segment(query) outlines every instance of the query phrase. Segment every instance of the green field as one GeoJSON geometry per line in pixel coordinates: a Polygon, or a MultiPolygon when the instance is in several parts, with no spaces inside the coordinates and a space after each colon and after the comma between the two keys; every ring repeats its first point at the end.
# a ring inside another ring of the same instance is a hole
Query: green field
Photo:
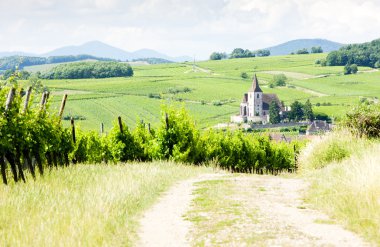
{"type": "MultiPolygon", "coordinates": [[[[288,105],[297,99],[303,102],[310,99],[313,104],[330,102],[329,106],[314,107],[315,111],[328,114],[335,117],[341,117],[348,107],[357,103],[361,97],[373,98],[380,96],[380,72],[366,67],[359,67],[359,74],[342,76],[343,67],[322,67],[314,64],[316,59],[324,58],[328,54],[311,54],[309,55],[295,55],[252,58],[197,62],[195,67],[190,63],[165,64],[155,65],[133,66],[134,74],[132,78],[89,79],[77,80],[51,80],[42,82],[53,91],[52,104],[53,109],[58,110],[63,92],[70,94],[64,115],[79,115],[87,118],[77,122],[84,129],[98,129],[101,123],[105,124],[106,129],[110,128],[113,120],[120,115],[126,121],[129,126],[134,126],[137,121],[142,120],[150,122],[154,125],[159,121],[160,111],[160,105],[169,103],[182,104],[189,110],[200,127],[204,128],[229,121],[230,116],[238,113],[240,101],[244,92],[248,90],[251,84],[251,79],[241,79],[241,73],[245,72],[250,76],[256,73],[264,93],[275,93],[288,105]],[[287,87],[269,88],[268,83],[274,74],[283,73],[289,78],[287,87]],[[219,102],[223,105],[216,106],[219,102]]],[[[63,122],[68,125],[68,120],[63,122]]]]}

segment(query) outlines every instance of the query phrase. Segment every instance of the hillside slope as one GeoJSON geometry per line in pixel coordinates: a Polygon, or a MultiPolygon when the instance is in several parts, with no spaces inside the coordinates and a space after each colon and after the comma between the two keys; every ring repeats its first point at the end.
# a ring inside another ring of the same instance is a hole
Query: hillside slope
{"type": "Polygon", "coordinates": [[[309,50],[314,46],[321,46],[324,52],[330,52],[338,49],[344,45],[342,44],[324,39],[298,39],[279,44],[279,45],[267,48],[271,51],[271,55],[287,55],[291,53],[301,49],[306,48],[309,50]]]}

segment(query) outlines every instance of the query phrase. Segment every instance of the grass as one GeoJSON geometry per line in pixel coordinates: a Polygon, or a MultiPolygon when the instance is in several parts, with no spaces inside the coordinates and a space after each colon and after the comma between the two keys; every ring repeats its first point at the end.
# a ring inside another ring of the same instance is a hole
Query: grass
{"type": "MultiPolygon", "coordinates": [[[[360,97],[374,98],[380,96],[379,72],[361,73],[346,76],[342,76],[343,66],[323,67],[314,65],[315,60],[325,58],[328,54],[311,54],[307,55],[296,55],[261,57],[197,62],[195,72],[191,63],[179,63],[137,66],[133,64],[134,76],[130,78],[87,79],[77,80],[45,80],[44,82],[56,95],[51,98],[53,108],[57,111],[61,100],[61,94],[66,90],[69,94],[65,115],[81,115],[87,119],[80,122],[83,129],[98,129],[101,122],[105,124],[106,130],[110,129],[112,122],[120,114],[129,126],[133,127],[138,120],[142,119],[153,124],[159,119],[161,104],[171,102],[178,104],[184,104],[201,128],[206,128],[221,123],[229,122],[231,115],[238,114],[241,100],[243,95],[251,86],[251,79],[241,79],[241,73],[246,72],[250,77],[256,72],[264,93],[275,93],[287,106],[296,100],[304,102],[309,98],[313,104],[322,103],[331,103],[331,106],[323,106],[315,107],[315,111],[325,113],[338,119],[343,115],[346,108],[357,103],[360,97]],[[269,88],[268,84],[274,74],[284,73],[288,78],[288,86],[284,87],[269,88]],[[169,93],[170,89],[180,89],[189,88],[190,92],[169,93]],[[161,96],[161,99],[149,98],[149,95],[161,96]],[[212,102],[222,102],[222,106],[215,106],[212,102]]],[[[365,72],[371,68],[360,67],[359,72],[365,72]]]]}
{"type": "Polygon", "coordinates": [[[206,168],[167,163],[141,163],[110,165],[77,165],[62,169],[54,169],[42,178],[22,184],[6,186],[0,185],[0,246],[131,246],[136,239],[137,221],[143,211],[153,203],[161,193],[176,181],[187,178],[206,171],[206,168]]]}
{"type": "Polygon", "coordinates": [[[380,158],[379,152],[380,146],[378,142],[355,138],[346,132],[341,132],[323,138],[322,140],[313,141],[303,153],[301,160],[301,171],[311,183],[311,187],[307,194],[306,199],[317,207],[325,211],[338,222],[342,224],[346,227],[360,234],[376,245],[380,245],[380,236],[379,232],[380,228],[380,158]],[[339,145],[341,148],[327,148],[331,145],[339,145]],[[316,162],[320,160],[319,164],[316,162]]]}
{"type": "Polygon", "coordinates": [[[195,197],[193,201],[192,210],[186,214],[186,218],[193,223],[194,227],[191,233],[191,242],[193,246],[238,246],[246,244],[250,244],[251,238],[251,234],[246,232],[247,224],[254,224],[257,220],[256,213],[253,209],[248,210],[245,205],[233,198],[234,194],[239,193],[233,181],[225,178],[221,178],[223,179],[204,181],[196,184],[195,197]]]}

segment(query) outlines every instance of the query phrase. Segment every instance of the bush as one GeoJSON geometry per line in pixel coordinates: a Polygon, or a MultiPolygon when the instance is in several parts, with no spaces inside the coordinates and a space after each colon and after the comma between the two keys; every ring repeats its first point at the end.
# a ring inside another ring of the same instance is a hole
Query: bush
{"type": "Polygon", "coordinates": [[[249,77],[247,73],[246,72],[242,72],[241,75],[241,76],[243,79],[247,79],[249,77]]]}
{"type": "Polygon", "coordinates": [[[277,86],[286,86],[287,77],[283,74],[276,74],[278,75],[274,75],[269,85],[272,89],[273,88],[277,86]]]}
{"type": "Polygon", "coordinates": [[[380,104],[370,104],[372,105],[362,103],[355,107],[350,111],[346,115],[342,123],[343,125],[347,127],[355,134],[359,136],[365,136],[371,138],[380,138],[380,104]]]}

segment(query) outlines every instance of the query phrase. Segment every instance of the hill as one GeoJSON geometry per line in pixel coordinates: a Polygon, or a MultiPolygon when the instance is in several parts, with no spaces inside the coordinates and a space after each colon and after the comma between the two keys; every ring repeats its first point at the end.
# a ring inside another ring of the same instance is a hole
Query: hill
{"type": "Polygon", "coordinates": [[[298,39],[279,44],[279,45],[267,48],[272,56],[283,55],[287,55],[291,53],[301,49],[306,48],[309,50],[314,46],[321,46],[324,52],[329,52],[337,50],[344,45],[342,44],[324,39],[298,39]]]}
{"type": "MultiPolygon", "coordinates": [[[[193,68],[193,63],[177,63],[139,66],[131,64],[135,75],[129,78],[88,79],[74,80],[70,79],[62,80],[44,80],[43,84],[50,88],[52,92],[52,105],[57,112],[63,92],[69,93],[69,98],[64,116],[82,116],[86,119],[79,122],[83,129],[97,129],[102,122],[107,130],[118,115],[122,116],[129,126],[134,126],[139,119],[152,123],[160,122],[160,105],[166,102],[183,104],[203,129],[221,123],[229,122],[230,116],[238,113],[242,95],[251,87],[251,79],[243,79],[240,75],[244,72],[251,76],[256,73],[262,89],[265,93],[275,93],[287,106],[296,100],[303,103],[309,98],[316,113],[323,113],[335,118],[341,117],[348,108],[364,98],[371,100],[375,97],[380,97],[380,85],[376,82],[380,73],[366,67],[359,67],[359,73],[355,75],[342,76],[343,66],[330,66],[322,67],[314,64],[316,60],[326,58],[327,54],[317,54],[278,56],[232,59],[212,61],[197,62],[193,68]],[[288,79],[286,87],[280,87],[270,88],[268,85],[274,74],[285,74],[288,79]]],[[[63,123],[69,124],[68,120],[63,123]]]]}
{"type": "Polygon", "coordinates": [[[129,52],[109,45],[99,41],[91,41],[78,46],[68,46],[59,48],[42,55],[45,56],[54,56],[73,55],[86,54],[99,57],[105,57],[120,60],[130,60],[142,58],[159,58],[171,61],[180,62],[186,61],[190,61],[192,57],[185,57],[187,56],[179,57],[171,57],[153,50],[149,49],[143,49],[132,52],[129,52]]]}

